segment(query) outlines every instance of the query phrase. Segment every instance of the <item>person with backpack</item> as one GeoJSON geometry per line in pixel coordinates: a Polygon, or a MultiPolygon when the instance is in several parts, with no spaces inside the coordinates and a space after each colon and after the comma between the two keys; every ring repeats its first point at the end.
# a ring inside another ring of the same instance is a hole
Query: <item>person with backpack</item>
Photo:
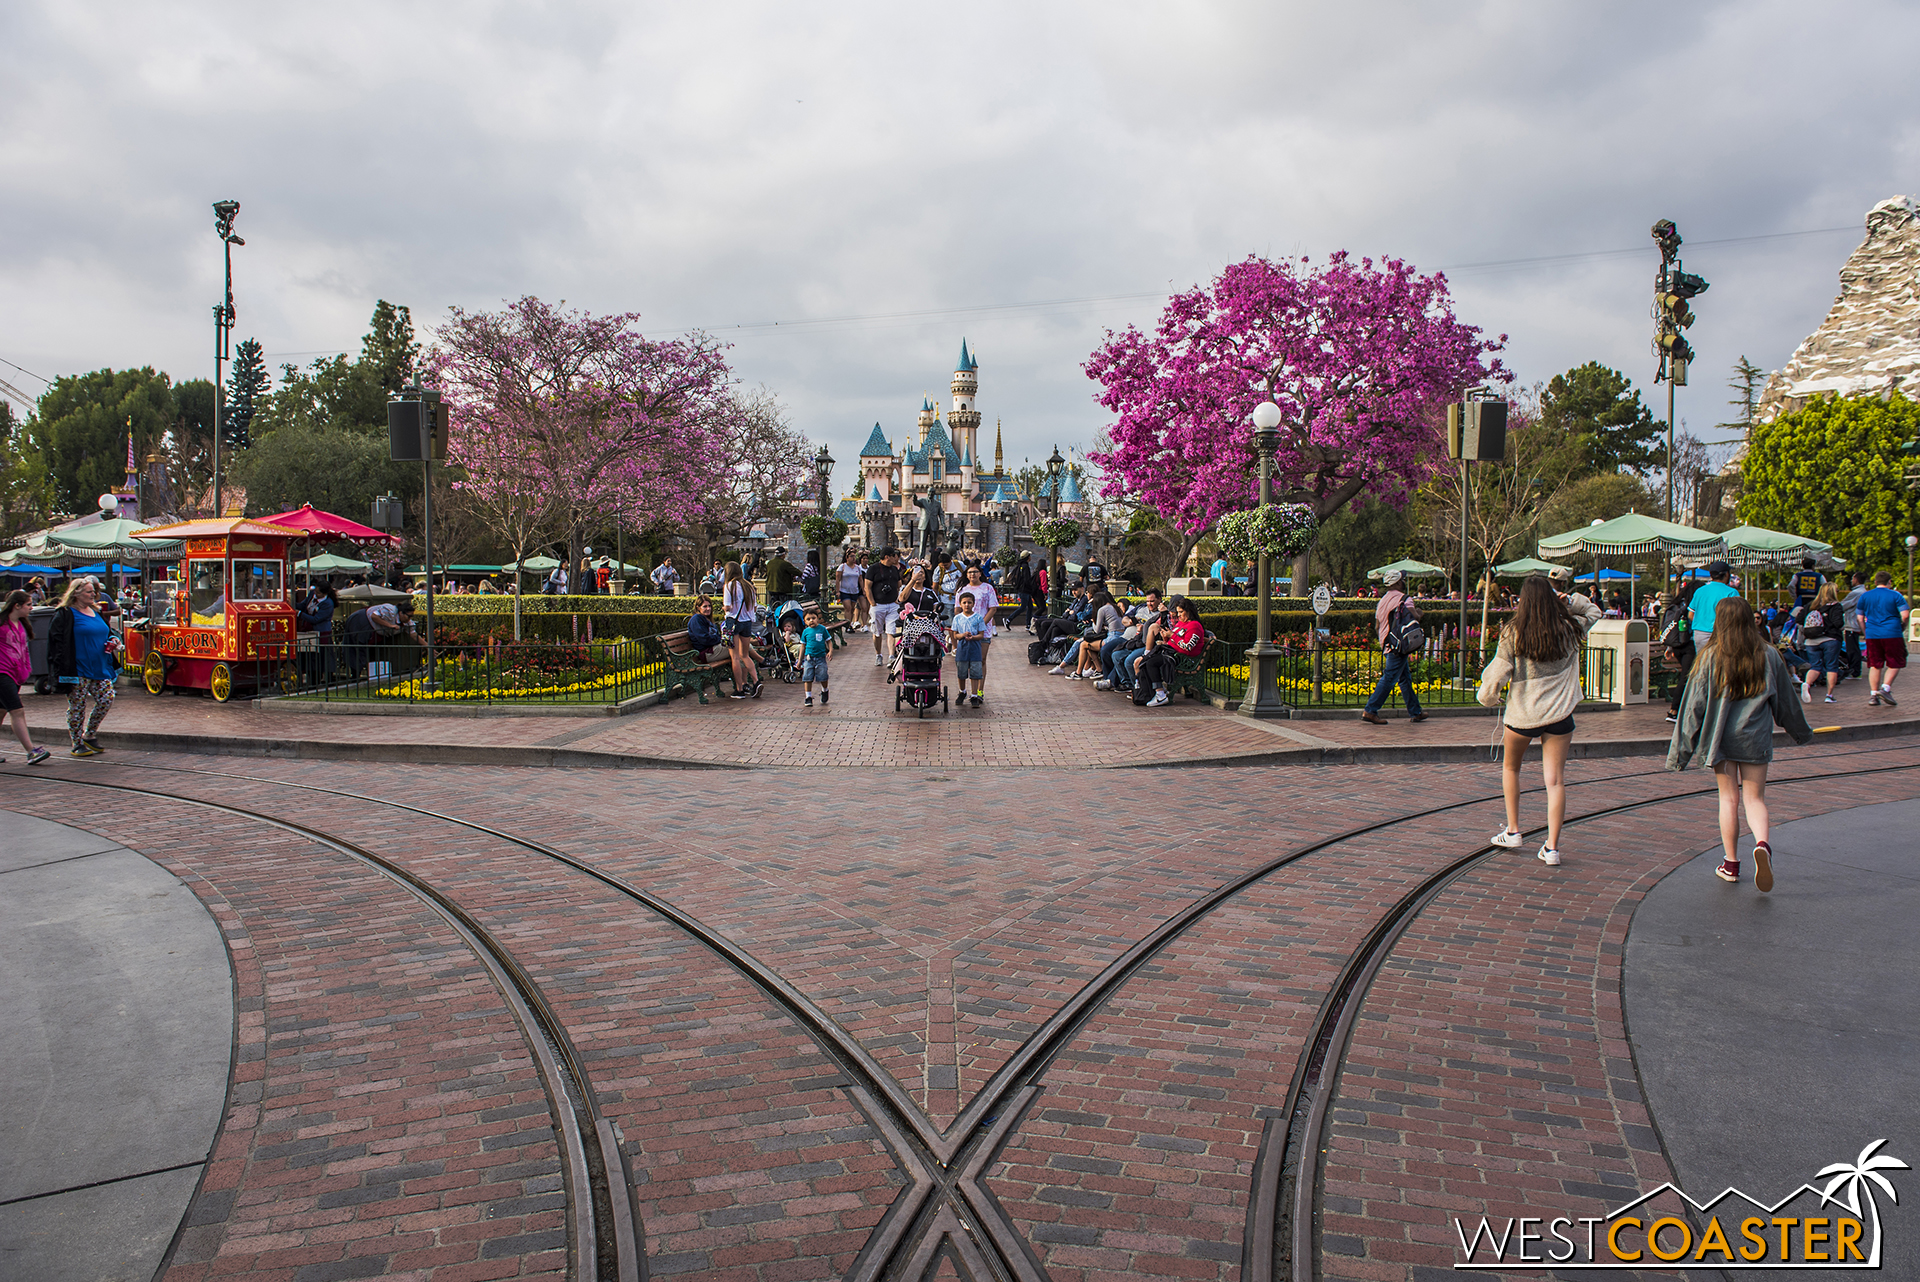
{"type": "Polygon", "coordinates": [[[1494,659],[1484,667],[1476,698],[1485,707],[1499,706],[1501,684],[1510,683],[1504,717],[1502,776],[1507,824],[1491,838],[1492,845],[1509,848],[1519,846],[1519,773],[1532,739],[1541,740],[1543,779],[1548,796],[1548,832],[1537,858],[1551,867],[1560,864],[1559,841],[1566,801],[1564,770],[1575,728],[1573,713],[1582,698],[1579,658],[1583,639],[1603,612],[1582,594],[1560,595],[1547,579],[1536,575],[1526,579],[1512,618],[1502,627],[1494,659]]]}
{"type": "Polygon", "coordinates": [[[1379,711],[1396,685],[1401,689],[1411,722],[1427,720],[1427,714],[1422,710],[1412,677],[1411,658],[1423,651],[1426,639],[1418,611],[1401,587],[1405,577],[1400,570],[1390,570],[1382,577],[1385,591],[1376,608],[1376,632],[1384,655],[1381,674],[1361,716],[1362,721],[1375,725],[1388,724],[1379,711]]]}
{"type": "Polygon", "coordinates": [[[1801,703],[1812,702],[1812,689],[1817,676],[1825,674],[1827,689],[1824,702],[1833,704],[1842,666],[1840,650],[1844,629],[1843,613],[1835,586],[1824,581],[1800,618],[1800,636],[1810,664],[1800,691],[1801,703]]]}
{"type": "Polygon", "coordinates": [[[1676,722],[1683,690],[1698,654],[1690,620],[1692,599],[1700,585],[1697,579],[1682,580],[1676,595],[1669,596],[1669,603],[1662,615],[1659,642],[1666,650],[1667,657],[1678,669],[1671,684],[1668,697],[1669,711],[1665,719],[1670,724],[1676,722]]]}
{"type": "Polygon", "coordinates": [[[1740,812],[1743,808],[1754,839],[1755,887],[1769,893],[1774,880],[1765,787],[1776,725],[1786,731],[1796,744],[1805,745],[1814,737],[1799,703],[1791,693],[1794,682],[1781,655],[1764,640],[1754,609],[1739,596],[1724,597],[1716,607],[1711,643],[1704,650],[1686,690],[1680,721],[1675,726],[1666,764],[1669,770],[1684,770],[1696,755],[1716,774],[1723,859],[1715,873],[1724,882],[1737,883],[1742,875],[1737,850],[1740,812]]]}
{"type": "Polygon", "coordinates": [[[1840,599],[1844,622],[1842,657],[1845,668],[1844,679],[1855,680],[1861,678],[1863,665],[1863,642],[1858,604],[1867,591],[1864,573],[1855,572],[1851,576],[1850,584],[1840,599]]]}

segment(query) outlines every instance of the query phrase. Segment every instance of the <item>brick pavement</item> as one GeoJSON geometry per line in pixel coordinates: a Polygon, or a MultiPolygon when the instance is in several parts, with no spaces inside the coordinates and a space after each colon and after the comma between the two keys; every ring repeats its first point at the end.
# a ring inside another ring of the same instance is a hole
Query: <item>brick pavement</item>
{"type": "MultiPolygon", "coordinates": [[[[1253,723],[1220,707],[1182,698],[1161,709],[1136,709],[1125,696],[1052,676],[1024,662],[1024,632],[999,642],[984,707],[917,717],[892,709],[893,689],[858,644],[836,653],[833,704],[803,709],[799,687],[772,683],[760,700],[719,699],[704,707],[688,697],[620,717],[384,715],[328,715],[238,704],[218,705],[203,696],[172,693],[156,698],[135,687],[124,689],[105,725],[106,742],[128,747],[398,761],[433,759],[471,764],[674,764],[759,767],[1102,768],[1202,762],[1266,764],[1409,759],[1475,759],[1491,742],[1496,726],[1488,717],[1441,715],[1417,726],[1402,719],[1380,728],[1349,719],[1253,723]]],[[[1651,752],[1669,736],[1663,704],[1580,715],[1575,753],[1651,752]]],[[[1845,734],[1920,731],[1916,709],[1869,708],[1849,682],[1839,703],[1807,708],[1813,725],[1843,727],[1845,734]]],[[[27,696],[30,725],[57,752],[65,741],[64,698],[27,696]]]]}
{"type": "MultiPolygon", "coordinates": [[[[988,1181],[1053,1279],[1237,1275],[1249,1172],[1265,1111],[1278,1107],[1325,985],[1383,905],[1498,824],[1492,769],[1459,765],[1089,776],[1048,771],[699,774],[212,760],[116,752],[97,762],[62,761],[41,770],[206,794],[336,832],[405,861],[473,907],[539,978],[585,1053],[602,1105],[626,1133],[655,1271],[761,1278],[828,1276],[843,1269],[902,1180],[810,1041],[715,956],[580,878],[451,825],[262,783],[124,769],[145,762],[383,794],[526,833],[662,894],[772,965],[856,1035],[941,1123],[1067,996],[1155,921],[1262,859],[1379,818],[1472,797],[1469,807],[1328,848],[1255,885],[1176,941],[1087,1023],[1055,1064],[988,1181]]],[[[289,1040],[267,1063],[323,1075],[269,1122],[298,1130],[323,1113],[359,1118],[356,1087],[386,1081],[382,1056],[445,1056],[430,1020],[380,1024],[380,1047],[314,1052],[293,1039],[320,1034],[352,1047],[338,1003],[429,1001],[407,958],[438,921],[358,867],[280,834],[262,837],[140,801],[112,835],[231,902],[222,926],[284,962],[264,984],[265,1020],[289,1040]]],[[[1495,917],[1464,879],[1440,939],[1516,934],[1471,1021],[1549,1019],[1508,975],[1548,933],[1586,978],[1553,974],[1558,1006],[1601,1008],[1633,887],[1712,837],[1689,813],[1679,849],[1661,818],[1595,822],[1595,838],[1569,832],[1569,864],[1553,875],[1517,851],[1474,874],[1505,897],[1495,917]]],[[[246,1256],[231,1244],[296,1235],[281,1251],[334,1250],[319,1266],[385,1255],[384,1269],[453,1278],[473,1260],[410,1264],[359,1242],[399,1236],[393,1183],[349,1163],[399,1164],[410,1130],[378,1129],[368,1153],[289,1176],[265,1150],[287,1141],[237,1111],[221,1141],[241,1196],[192,1242],[214,1261],[246,1256]],[[361,1196],[358,1217],[308,1224],[274,1212],[283,1196],[361,1196]]],[[[1328,1181],[1328,1266],[1399,1278],[1431,1266],[1433,1244],[1387,1191],[1419,1196],[1398,1152],[1360,1153],[1361,1177],[1342,1166],[1357,1114],[1399,1102],[1359,1095],[1405,1047],[1374,1051],[1365,1022],[1345,1076],[1328,1181]],[[1366,1178],[1371,1232],[1350,1255],[1349,1183],[1366,1178]]],[[[1498,1077],[1510,1128],[1560,1102],[1551,1083],[1512,1072],[1510,1051],[1465,1039],[1439,1074],[1498,1077]]],[[[1632,761],[1576,761],[1573,811],[1703,786],[1632,761]]],[[[1619,1175],[1621,1158],[1602,1142],[1538,1144],[1530,1134],[1503,1143],[1555,1154],[1577,1184],[1619,1175]]],[[[434,974],[482,1025],[512,1029],[470,964],[446,952],[434,974]]],[[[1920,762],[1897,742],[1791,752],[1781,773],[1833,762],[1920,762]]],[[[5,804],[73,822],[70,790],[8,784],[5,804]]],[[[513,1107],[543,1106],[529,1069],[496,1038],[488,1064],[533,1086],[513,1107]]],[[[1616,1046],[1594,1045],[1575,1085],[1618,1078],[1616,1046]]],[[[1780,820],[1836,803],[1824,785],[1816,798],[1781,788],[1774,805],[1780,820]]],[[[1399,1017],[1398,969],[1368,998],[1367,1019],[1399,1017]]],[[[400,1077],[395,1098],[441,1099],[444,1086],[400,1077]]],[[[491,1194],[488,1209],[553,1194],[552,1184],[491,1194]]]]}

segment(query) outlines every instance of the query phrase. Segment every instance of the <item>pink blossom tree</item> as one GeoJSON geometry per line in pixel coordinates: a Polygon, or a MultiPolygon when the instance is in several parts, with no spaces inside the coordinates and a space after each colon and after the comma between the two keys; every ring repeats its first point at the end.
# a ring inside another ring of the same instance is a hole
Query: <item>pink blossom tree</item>
{"type": "Polygon", "coordinates": [[[635,314],[596,316],[525,297],[497,312],[453,311],[436,333],[424,366],[429,381],[438,384],[452,407],[451,457],[466,473],[459,482],[522,561],[534,538],[547,528],[567,536],[570,565],[579,565],[586,530],[611,515],[646,526],[687,521],[700,510],[702,478],[711,474],[721,458],[731,398],[731,377],[719,344],[702,334],[663,343],[640,335],[635,314]]]}
{"type": "MultiPolygon", "coordinates": [[[[1214,282],[1172,297],[1153,333],[1111,331],[1083,368],[1102,388],[1097,400],[1116,416],[1093,460],[1105,472],[1105,493],[1141,502],[1178,527],[1186,538],[1180,561],[1221,515],[1256,503],[1259,477],[1249,415],[1262,400],[1273,399],[1283,413],[1275,465],[1275,500],[1310,504],[1322,522],[1364,492],[1400,507],[1445,459],[1442,407],[1471,385],[1509,378],[1495,355],[1505,344],[1455,319],[1444,275],[1421,276],[1400,260],[1354,260],[1341,251],[1316,270],[1305,259],[1274,262],[1254,256],[1226,268],[1214,282]]],[[[1304,591],[1310,548],[1293,561],[1295,592],[1304,591]]]]}

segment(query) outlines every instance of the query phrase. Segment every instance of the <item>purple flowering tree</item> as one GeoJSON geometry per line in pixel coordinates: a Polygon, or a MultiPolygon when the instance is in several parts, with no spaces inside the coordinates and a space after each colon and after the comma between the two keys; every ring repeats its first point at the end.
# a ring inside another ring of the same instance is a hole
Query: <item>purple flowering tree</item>
{"type": "Polygon", "coordinates": [[[437,330],[424,369],[452,406],[450,453],[466,475],[458,482],[521,561],[536,538],[549,529],[567,537],[570,566],[580,563],[586,530],[611,514],[641,526],[686,522],[700,511],[700,479],[713,473],[723,452],[732,379],[719,344],[702,334],[663,343],[642,337],[635,314],[596,316],[525,297],[494,313],[453,308],[448,322],[437,330]]]}
{"type": "MultiPolygon", "coordinates": [[[[1223,514],[1255,505],[1259,480],[1249,415],[1262,400],[1272,399],[1283,413],[1275,465],[1275,500],[1309,505],[1322,523],[1363,492],[1400,507],[1445,459],[1443,406],[1471,385],[1510,378],[1496,356],[1505,343],[1455,319],[1444,275],[1421,276],[1400,260],[1353,259],[1342,251],[1316,269],[1305,259],[1274,262],[1256,256],[1228,267],[1211,284],[1172,297],[1153,332],[1111,331],[1083,368],[1102,387],[1097,400],[1115,415],[1103,447],[1089,455],[1105,472],[1105,493],[1144,504],[1178,527],[1186,539],[1179,561],[1223,514]]],[[[1305,584],[1310,547],[1294,558],[1294,583],[1305,584]]]]}

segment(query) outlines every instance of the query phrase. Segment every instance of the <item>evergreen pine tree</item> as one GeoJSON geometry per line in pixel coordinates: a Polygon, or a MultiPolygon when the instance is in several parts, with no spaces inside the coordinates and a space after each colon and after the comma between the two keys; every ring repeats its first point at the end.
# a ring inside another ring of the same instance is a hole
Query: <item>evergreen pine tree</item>
{"type": "Polygon", "coordinates": [[[236,349],[228,386],[223,421],[225,432],[224,448],[242,451],[251,444],[250,426],[259,407],[258,401],[271,389],[271,378],[264,365],[261,344],[251,338],[241,342],[236,349]]]}
{"type": "Polygon", "coordinates": [[[401,391],[413,374],[421,348],[415,338],[408,307],[394,305],[383,299],[377,301],[363,345],[359,366],[388,395],[401,391]]]}
{"type": "Polygon", "coordinates": [[[1728,402],[1736,411],[1736,419],[1715,425],[1719,429],[1738,429],[1744,436],[1751,431],[1760,395],[1766,376],[1765,372],[1742,355],[1734,367],[1734,373],[1727,386],[1737,394],[1728,402]]]}

